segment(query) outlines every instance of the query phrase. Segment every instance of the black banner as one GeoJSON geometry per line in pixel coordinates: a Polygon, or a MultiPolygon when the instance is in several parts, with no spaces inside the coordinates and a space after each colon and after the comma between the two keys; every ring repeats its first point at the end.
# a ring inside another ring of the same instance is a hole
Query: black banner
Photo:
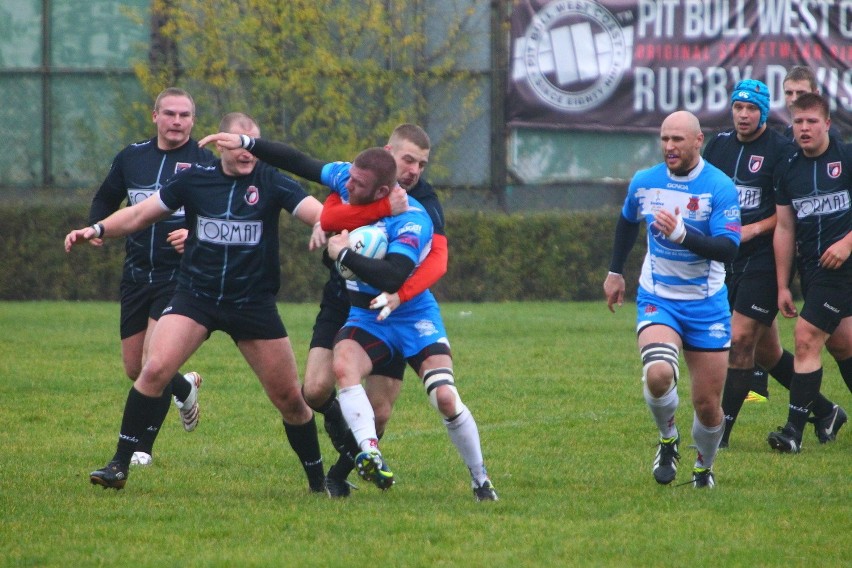
{"type": "Polygon", "coordinates": [[[734,85],[744,77],[765,81],[771,92],[771,124],[782,125],[788,122],[781,82],[792,65],[809,65],[816,73],[822,94],[830,100],[833,124],[846,136],[852,129],[852,0],[555,0],[549,1],[517,0],[511,16],[510,76],[507,101],[509,125],[572,129],[620,131],[657,131],[664,117],[676,110],[688,110],[697,115],[704,129],[730,128],[729,96],[734,85]]]}

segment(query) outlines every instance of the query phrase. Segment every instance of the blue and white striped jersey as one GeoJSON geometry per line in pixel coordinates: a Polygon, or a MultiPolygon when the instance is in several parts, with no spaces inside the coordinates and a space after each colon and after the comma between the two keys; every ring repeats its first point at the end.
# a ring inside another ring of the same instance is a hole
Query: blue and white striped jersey
{"type": "Polygon", "coordinates": [[[678,300],[695,300],[713,296],[724,288],[725,271],[723,262],[706,259],[669,240],[652,226],[656,212],[663,209],[673,213],[678,207],[688,229],[709,236],[726,236],[738,244],[740,240],[740,212],[737,190],[731,178],[702,158],[697,166],[686,176],[674,176],[663,163],[636,173],[629,186],[622,213],[626,220],[638,223],[644,219],[647,225],[647,249],[639,282],[640,286],[649,292],[663,298],[678,300]]]}

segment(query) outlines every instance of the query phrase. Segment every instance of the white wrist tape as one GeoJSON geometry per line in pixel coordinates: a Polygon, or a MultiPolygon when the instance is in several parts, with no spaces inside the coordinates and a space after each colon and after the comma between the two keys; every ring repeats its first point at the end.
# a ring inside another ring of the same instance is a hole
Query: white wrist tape
{"type": "Polygon", "coordinates": [[[682,217],[679,212],[675,215],[676,219],[676,223],[675,227],[672,232],[668,237],[668,239],[676,243],[682,243],[684,239],[686,232],[686,228],[682,217]]]}

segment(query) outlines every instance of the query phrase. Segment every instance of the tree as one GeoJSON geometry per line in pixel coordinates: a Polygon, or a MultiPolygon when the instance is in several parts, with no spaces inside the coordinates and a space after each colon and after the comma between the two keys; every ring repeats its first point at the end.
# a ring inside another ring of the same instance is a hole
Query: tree
{"type": "Polygon", "coordinates": [[[152,51],[147,61],[137,63],[134,70],[144,90],[153,98],[164,86],[177,85],[192,92],[199,110],[198,134],[214,132],[219,118],[228,111],[245,111],[258,121],[264,137],[287,141],[322,159],[350,159],[365,146],[382,145],[390,131],[401,122],[416,122],[427,129],[436,112],[451,113],[451,128],[441,133],[441,147],[436,147],[435,161],[482,110],[473,103],[482,91],[470,73],[458,68],[472,39],[466,28],[474,14],[473,1],[379,0],[154,0],[152,4],[152,51]],[[427,30],[441,29],[429,36],[427,30]]]}

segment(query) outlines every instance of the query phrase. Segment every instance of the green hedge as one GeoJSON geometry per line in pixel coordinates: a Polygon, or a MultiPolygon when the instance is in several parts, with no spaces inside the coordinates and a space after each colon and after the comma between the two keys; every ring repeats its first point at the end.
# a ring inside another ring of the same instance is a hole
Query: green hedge
{"type": "MultiPolygon", "coordinates": [[[[488,213],[449,212],[446,219],[450,253],[448,274],[432,289],[437,298],[444,301],[599,300],[603,298],[602,285],[607,269],[617,213],[554,213],[523,215],[507,215],[488,213]]],[[[62,241],[67,231],[84,225],[88,204],[57,202],[50,204],[8,202],[0,205],[0,300],[117,300],[124,252],[123,239],[109,240],[103,247],[79,246],[66,255],[62,241]]],[[[327,274],[318,252],[307,253],[308,228],[283,214],[281,225],[282,288],[279,297],[281,301],[318,302],[327,274]]],[[[630,298],[633,294],[644,248],[639,244],[631,256],[627,274],[630,298]]]]}

